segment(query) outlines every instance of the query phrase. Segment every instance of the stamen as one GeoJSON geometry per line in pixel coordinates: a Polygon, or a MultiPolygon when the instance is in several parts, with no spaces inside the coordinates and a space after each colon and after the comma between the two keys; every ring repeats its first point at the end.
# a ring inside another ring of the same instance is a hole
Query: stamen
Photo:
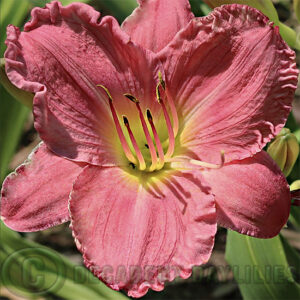
{"type": "Polygon", "coordinates": [[[147,109],[147,118],[149,122],[152,129],[153,134],[156,145],[158,151],[159,157],[159,164],[158,169],[160,169],[163,167],[164,163],[164,154],[162,146],[158,135],[155,127],[151,113],[149,109],[147,109]]]}
{"type": "Polygon", "coordinates": [[[152,162],[150,169],[150,171],[152,171],[156,169],[158,160],[154,144],[151,137],[147,126],[142,112],[140,107],[138,99],[137,99],[133,96],[129,94],[124,94],[124,96],[135,103],[138,110],[140,119],[145,136],[148,144],[152,162]]]}
{"type": "Polygon", "coordinates": [[[169,143],[167,152],[165,155],[165,159],[168,159],[173,155],[175,146],[175,141],[174,132],[172,126],[171,121],[166,108],[163,100],[161,99],[160,98],[159,102],[161,105],[163,110],[164,116],[166,123],[167,128],[169,137],[169,143]]]}
{"type": "Polygon", "coordinates": [[[146,168],[146,166],[145,161],[136,141],[130,127],[129,122],[126,116],[123,116],[123,120],[128,132],[131,142],[136,153],[137,158],[139,162],[139,169],[141,170],[145,170],[146,168]]]}
{"type": "MultiPolygon", "coordinates": [[[[165,82],[162,77],[162,73],[160,71],[158,72],[159,82],[158,86],[161,85],[161,86],[164,91],[166,95],[166,98],[169,104],[173,121],[173,126],[174,136],[176,137],[178,132],[179,126],[178,116],[176,108],[174,102],[167,89],[166,90],[166,86],[165,82]]],[[[157,89],[158,91],[158,88],[157,89]]]]}
{"type": "Polygon", "coordinates": [[[128,145],[125,137],[120,124],[118,118],[116,111],[113,104],[113,100],[111,95],[107,88],[104,86],[99,84],[98,86],[102,88],[105,92],[108,98],[109,102],[109,104],[113,118],[119,139],[123,148],[125,154],[128,160],[133,163],[136,164],[137,162],[130,149],[128,145]]]}

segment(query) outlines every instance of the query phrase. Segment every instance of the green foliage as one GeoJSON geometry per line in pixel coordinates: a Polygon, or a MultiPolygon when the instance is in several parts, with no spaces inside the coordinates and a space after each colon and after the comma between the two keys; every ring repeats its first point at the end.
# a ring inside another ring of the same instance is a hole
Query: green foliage
{"type": "Polygon", "coordinates": [[[296,15],[299,22],[300,24],[300,1],[298,0],[293,0],[293,7],[296,15]]]}
{"type": "Polygon", "coordinates": [[[117,20],[121,23],[126,17],[130,15],[133,10],[137,7],[137,1],[135,0],[121,0],[123,1],[117,0],[99,0],[95,1],[95,0],[91,3],[94,4],[98,9],[99,7],[99,11],[105,11],[107,14],[112,15],[117,18],[117,20]]]}
{"type": "MultiPolygon", "coordinates": [[[[29,109],[18,102],[0,85],[0,93],[1,97],[0,106],[0,179],[1,183],[7,173],[9,163],[17,147],[23,128],[24,123],[29,113],[29,109]]],[[[0,23],[0,43],[1,57],[3,57],[5,46],[4,42],[6,38],[5,31],[8,24],[12,24],[19,26],[22,24],[28,12],[29,4],[26,0],[24,1],[12,0],[10,1],[1,1],[0,6],[0,16],[1,14],[0,23]]],[[[1,75],[1,83],[4,79],[1,75]]]]}
{"type": "MultiPolygon", "coordinates": [[[[232,267],[235,278],[238,283],[244,300],[287,299],[298,299],[300,294],[300,286],[295,281],[291,272],[291,267],[288,263],[287,254],[279,236],[268,240],[254,238],[237,233],[232,231],[228,231],[226,249],[226,258],[232,267]]],[[[294,263],[293,268],[299,268],[300,259],[293,255],[293,260],[289,261],[294,263]]]]}

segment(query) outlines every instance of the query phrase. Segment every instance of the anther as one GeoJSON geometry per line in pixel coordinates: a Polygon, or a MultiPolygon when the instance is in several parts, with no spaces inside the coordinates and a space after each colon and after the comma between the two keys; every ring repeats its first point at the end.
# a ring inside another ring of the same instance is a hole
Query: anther
{"type": "Polygon", "coordinates": [[[102,88],[105,92],[108,98],[108,100],[112,102],[113,100],[111,95],[108,89],[104,86],[100,84],[97,84],[99,85],[95,85],[102,88]]]}
{"type": "Polygon", "coordinates": [[[136,153],[137,158],[139,162],[139,169],[141,170],[145,170],[146,168],[146,166],[145,161],[136,141],[130,127],[129,122],[126,116],[123,116],[123,118],[124,124],[127,129],[132,145],[136,153]]]}
{"type": "Polygon", "coordinates": [[[159,164],[158,169],[160,169],[163,167],[164,163],[164,154],[163,150],[159,137],[157,133],[157,131],[153,122],[153,118],[149,109],[147,109],[147,118],[151,127],[153,134],[156,145],[158,151],[159,159],[159,164]]]}
{"type": "Polygon", "coordinates": [[[130,100],[135,103],[139,103],[138,99],[132,95],[128,93],[125,93],[124,96],[128,98],[130,100]]]}

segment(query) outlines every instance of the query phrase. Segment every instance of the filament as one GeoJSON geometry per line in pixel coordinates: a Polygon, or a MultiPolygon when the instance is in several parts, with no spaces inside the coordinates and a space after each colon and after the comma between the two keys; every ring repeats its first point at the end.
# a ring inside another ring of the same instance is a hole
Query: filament
{"type": "Polygon", "coordinates": [[[115,109],[113,104],[113,100],[112,97],[107,88],[102,85],[96,85],[102,88],[105,92],[108,98],[109,102],[110,109],[112,114],[116,129],[118,135],[125,154],[128,160],[133,163],[136,164],[136,162],[137,162],[130,149],[127,143],[126,139],[124,135],[115,109]]]}
{"type": "Polygon", "coordinates": [[[152,171],[156,169],[158,160],[154,144],[151,137],[147,126],[141,109],[139,103],[139,101],[133,96],[129,94],[125,94],[123,95],[129,99],[129,100],[133,101],[136,105],[137,110],[138,110],[141,123],[146,139],[148,144],[152,162],[152,164],[150,168],[150,171],[152,171]]]}
{"type": "Polygon", "coordinates": [[[137,158],[139,162],[139,166],[140,170],[145,170],[146,168],[146,166],[145,161],[136,141],[130,127],[129,122],[126,116],[123,116],[123,120],[128,132],[131,142],[136,153],[137,158]]]}
{"type": "Polygon", "coordinates": [[[165,82],[162,77],[162,74],[159,70],[158,75],[159,79],[159,83],[157,87],[157,92],[159,92],[159,87],[160,85],[166,95],[166,98],[169,104],[173,121],[173,125],[174,137],[176,137],[178,132],[179,127],[179,123],[177,111],[173,100],[170,94],[166,88],[166,86],[165,82]]]}
{"type": "Polygon", "coordinates": [[[160,103],[162,107],[165,120],[168,132],[169,138],[169,143],[167,153],[165,154],[165,158],[168,159],[173,155],[175,146],[175,140],[174,133],[170,119],[169,115],[168,114],[167,110],[163,101],[161,99],[160,103]]]}
{"type": "Polygon", "coordinates": [[[153,134],[156,145],[158,151],[159,159],[159,164],[158,169],[160,169],[163,167],[164,163],[164,152],[158,135],[155,127],[151,113],[149,109],[147,109],[147,118],[151,127],[153,134]]]}

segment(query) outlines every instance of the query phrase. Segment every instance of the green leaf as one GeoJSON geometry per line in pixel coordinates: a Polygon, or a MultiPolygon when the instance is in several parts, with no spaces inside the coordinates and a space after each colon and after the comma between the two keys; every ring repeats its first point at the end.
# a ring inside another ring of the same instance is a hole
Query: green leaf
{"type": "Polygon", "coordinates": [[[0,106],[0,142],[1,146],[0,151],[0,182],[2,182],[6,175],[8,171],[8,166],[15,151],[19,142],[23,129],[24,123],[28,116],[30,110],[15,100],[6,92],[2,86],[0,86],[0,93],[1,97],[0,106]]]}
{"type": "Polygon", "coordinates": [[[278,25],[279,27],[280,33],[282,37],[290,47],[295,49],[300,50],[300,43],[298,38],[297,37],[297,33],[293,29],[281,22],[280,21],[278,25]]]}
{"type": "Polygon", "coordinates": [[[19,234],[10,230],[0,221],[1,236],[0,253],[0,263],[1,267],[0,278],[1,283],[13,292],[26,297],[34,298],[38,296],[49,295],[54,295],[63,299],[84,299],[89,300],[100,299],[118,299],[123,300],[127,299],[125,296],[108,288],[89,271],[85,268],[74,264],[65,257],[55,251],[21,237],[19,234]]]}
{"type": "MultiPolygon", "coordinates": [[[[0,86],[0,142],[1,146],[0,151],[0,181],[1,183],[7,173],[9,163],[17,146],[22,132],[24,123],[30,110],[17,102],[11,95],[6,92],[2,86],[0,86]]],[[[22,24],[28,13],[29,5],[28,1],[11,0],[9,1],[0,1],[0,42],[1,56],[2,58],[5,48],[4,42],[6,38],[5,30],[8,24],[12,24],[19,26],[22,24]]]]}
{"type": "Polygon", "coordinates": [[[288,117],[288,119],[286,123],[285,127],[289,128],[292,132],[298,129],[299,127],[293,115],[293,113],[290,113],[288,117]]]}
{"type": "Polygon", "coordinates": [[[291,209],[290,213],[289,220],[299,231],[300,229],[300,211],[299,207],[292,206],[291,209]]]}
{"type": "Polygon", "coordinates": [[[211,8],[201,0],[190,0],[190,2],[191,8],[195,16],[200,17],[198,16],[203,16],[207,15],[211,12],[211,8]]]}
{"type": "Polygon", "coordinates": [[[292,275],[284,250],[282,243],[279,236],[269,239],[258,239],[240,234],[232,231],[228,231],[226,249],[226,258],[231,266],[235,278],[238,283],[244,300],[287,299],[298,299],[300,294],[300,286],[295,281],[292,275]]]}
{"type": "Polygon", "coordinates": [[[6,47],[4,43],[4,42],[6,38],[6,29],[7,25],[12,24],[16,26],[20,26],[23,22],[28,12],[30,6],[28,1],[26,0],[18,1],[20,0],[11,0],[9,1],[1,1],[0,4],[0,43],[1,41],[0,48],[1,53],[0,51],[1,56],[0,57],[3,57],[3,54],[6,47]]]}
{"type": "MultiPolygon", "coordinates": [[[[51,0],[27,0],[31,5],[33,7],[44,7],[46,3],[49,3],[53,1],[51,0]]],[[[75,0],[77,1],[71,0],[60,0],[63,6],[68,5],[74,2],[78,2],[87,3],[91,1],[92,0],[75,0]]]]}
{"type": "Polygon", "coordinates": [[[300,256],[298,252],[294,249],[282,235],[280,235],[280,239],[282,243],[287,259],[288,262],[292,273],[296,275],[296,278],[299,278],[300,274],[300,256]]]}
{"type": "Polygon", "coordinates": [[[98,7],[106,10],[107,14],[112,15],[116,17],[120,23],[127,17],[131,14],[131,13],[137,6],[137,1],[135,0],[121,0],[123,1],[117,0],[98,0],[98,7]]]}
{"type": "Polygon", "coordinates": [[[297,18],[299,23],[300,23],[300,0],[294,0],[293,3],[293,7],[297,18]]]}

